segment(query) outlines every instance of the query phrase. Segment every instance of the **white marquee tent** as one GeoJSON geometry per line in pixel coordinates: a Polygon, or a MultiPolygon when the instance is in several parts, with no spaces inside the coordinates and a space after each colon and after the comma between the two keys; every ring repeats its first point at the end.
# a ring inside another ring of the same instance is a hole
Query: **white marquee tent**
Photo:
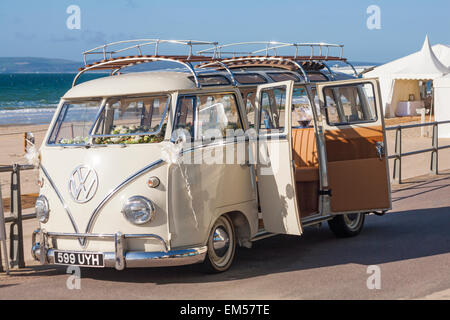
{"type": "MultiPolygon", "coordinates": [[[[419,81],[425,81],[434,80],[442,77],[449,73],[449,68],[439,61],[431,47],[427,36],[421,50],[415,53],[378,67],[371,71],[364,74],[364,78],[378,77],[380,81],[381,93],[384,105],[384,110],[386,117],[394,117],[397,105],[401,101],[408,100],[412,93],[417,99],[420,98],[420,92],[419,81]]],[[[442,50],[443,56],[446,50],[442,50]]]]}
{"type": "MultiPolygon", "coordinates": [[[[450,120],[450,75],[448,75],[434,80],[434,91],[435,113],[435,121],[443,121],[450,120]]],[[[434,52],[436,56],[446,67],[450,68],[450,46],[441,44],[437,44],[432,47],[434,52]]],[[[450,138],[450,125],[439,125],[439,137],[446,138],[450,138]]]]}
{"type": "Polygon", "coordinates": [[[433,51],[440,62],[446,66],[448,68],[450,68],[450,47],[449,45],[437,44],[432,47],[433,51]]]}

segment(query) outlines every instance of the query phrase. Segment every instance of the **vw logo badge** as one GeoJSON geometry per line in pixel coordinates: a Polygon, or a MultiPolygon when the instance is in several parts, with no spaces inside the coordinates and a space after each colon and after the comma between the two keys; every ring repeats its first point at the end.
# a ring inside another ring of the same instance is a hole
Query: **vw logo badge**
{"type": "Polygon", "coordinates": [[[94,196],[97,190],[98,184],[98,178],[97,174],[95,170],[87,166],[81,165],[74,169],[69,179],[69,192],[73,200],[78,203],[85,203],[91,200],[94,196]]]}

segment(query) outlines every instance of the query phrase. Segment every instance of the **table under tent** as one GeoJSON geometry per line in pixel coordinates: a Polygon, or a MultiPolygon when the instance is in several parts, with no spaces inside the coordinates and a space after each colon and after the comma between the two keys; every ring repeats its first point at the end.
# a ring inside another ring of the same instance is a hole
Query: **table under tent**
{"type": "MultiPolygon", "coordinates": [[[[380,81],[381,92],[384,106],[385,117],[417,116],[419,110],[425,109],[427,114],[433,113],[433,81],[444,76],[449,73],[450,69],[438,59],[430,45],[429,40],[427,36],[421,50],[415,53],[375,68],[374,70],[368,72],[363,75],[366,78],[378,77],[380,81]]],[[[441,55],[445,56],[447,52],[443,50],[441,55]]]]}

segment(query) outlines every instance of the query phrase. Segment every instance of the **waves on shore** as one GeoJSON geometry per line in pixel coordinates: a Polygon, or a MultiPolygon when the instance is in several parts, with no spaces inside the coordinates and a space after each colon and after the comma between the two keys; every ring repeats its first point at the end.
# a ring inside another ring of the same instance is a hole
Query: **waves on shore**
{"type": "Polygon", "coordinates": [[[0,107],[0,125],[26,124],[46,124],[50,123],[53,116],[56,110],[56,105],[51,108],[30,108],[3,110],[0,107]]]}

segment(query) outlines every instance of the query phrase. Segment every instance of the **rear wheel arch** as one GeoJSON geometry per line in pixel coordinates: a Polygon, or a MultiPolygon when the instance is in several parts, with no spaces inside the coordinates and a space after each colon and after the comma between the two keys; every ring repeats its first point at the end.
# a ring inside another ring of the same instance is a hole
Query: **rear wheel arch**
{"type": "Polygon", "coordinates": [[[238,211],[229,212],[224,214],[230,218],[234,227],[238,244],[240,247],[244,247],[251,248],[251,231],[250,224],[246,216],[242,212],[238,211]]]}
{"type": "Polygon", "coordinates": [[[236,210],[231,211],[219,212],[215,217],[215,218],[210,221],[210,225],[207,230],[206,238],[204,243],[207,243],[211,230],[216,222],[220,217],[225,216],[230,219],[233,226],[236,238],[237,244],[241,247],[251,248],[252,241],[251,243],[252,234],[252,230],[249,219],[242,211],[236,210]]]}

